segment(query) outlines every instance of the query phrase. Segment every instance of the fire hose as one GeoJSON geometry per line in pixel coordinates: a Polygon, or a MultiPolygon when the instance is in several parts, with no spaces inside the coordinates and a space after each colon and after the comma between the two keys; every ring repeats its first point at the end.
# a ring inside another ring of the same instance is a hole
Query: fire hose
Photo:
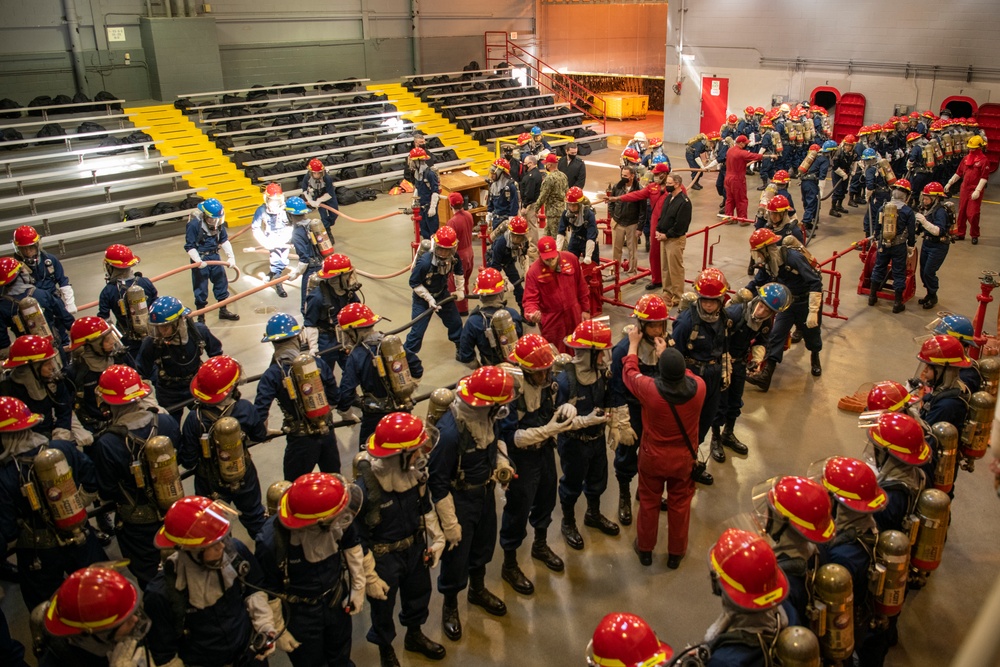
{"type": "Polygon", "coordinates": [[[370,218],[354,218],[344,213],[339,210],[320,202],[319,207],[323,208],[336,214],[350,221],[358,223],[372,223],[398,215],[405,215],[405,213],[401,211],[393,212],[370,218]]]}
{"type": "MultiPolygon", "coordinates": [[[[197,268],[202,268],[200,264],[191,263],[181,266],[151,278],[148,279],[154,283],[162,279],[175,275],[184,271],[191,270],[197,268]]],[[[208,266],[220,266],[229,267],[229,263],[221,260],[210,260],[202,263],[208,266]]],[[[77,310],[81,311],[97,307],[100,301],[93,301],[79,306],[77,310]]],[[[229,281],[232,282],[237,280],[241,277],[242,273],[238,267],[232,267],[236,272],[236,276],[229,281]]]]}

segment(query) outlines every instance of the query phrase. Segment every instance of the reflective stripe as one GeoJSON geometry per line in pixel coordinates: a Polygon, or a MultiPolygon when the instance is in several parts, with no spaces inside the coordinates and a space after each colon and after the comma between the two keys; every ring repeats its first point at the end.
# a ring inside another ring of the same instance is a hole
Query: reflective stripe
{"type": "Polygon", "coordinates": [[[52,599],[47,610],[46,615],[49,620],[55,621],[63,624],[71,628],[86,629],[92,630],[107,627],[116,623],[119,618],[117,614],[104,619],[86,622],[81,622],[69,620],[64,617],[55,618],[55,612],[57,605],[58,593],[52,599]]]}
{"type": "Polygon", "coordinates": [[[812,523],[799,518],[794,515],[788,510],[782,506],[782,504],[775,499],[774,502],[775,509],[794,523],[802,526],[810,530],[816,530],[816,526],[812,523]]]}

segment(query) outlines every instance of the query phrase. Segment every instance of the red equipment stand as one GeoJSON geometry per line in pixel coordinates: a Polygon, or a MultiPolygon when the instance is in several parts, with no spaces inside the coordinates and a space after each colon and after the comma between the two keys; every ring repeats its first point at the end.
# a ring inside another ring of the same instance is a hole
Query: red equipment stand
{"type": "MultiPolygon", "coordinates": [[[[875,246],[871,245],[861,250],[860,257],[864,264],[860,278],[858,288],[858,295],[868,295],[871,290],[871,276],[877,254],[875,246]]],[[[914,252],[907,258],[906,267],[906,280],[903,293],[903,303],[907,302],[914,294],[916,290],[916,281],[915,277],[918,253],[914,252]]],[[[895,301],[895,291],[892,283],[891,268],[886,282],[878,293],[879,298],[890,301],[895,301]]]]}
{"type": "MultiPolygon", "coordinates": [[[[983,331],[986,313],[988,306],[993,300],[991,293],[999,284],[996,279],[997,273],[993,271],[984,271],[980,281],[980,288],[981,292],[976,298],[979,304],[973,323],[974,334],[973,339],[976,345],[969,347],[969,356],[975,359],[979,358],[982,347],[988,342],[988,338],[983,331]]],[[[1000,330],[993,333],[1000,338],[1000,330]]],[[[1000,316],[997,321],[1000,322],[1000,316]]]]}
{"type": "Polygon", "coordinates": [[[414,227],[414,240],[411,244],[411,258],[416,256],[416,254],[421,242],[420,228],[421,214],[419,204],[414,204],[411,209],[400,209],[404,212],[410,211],[411,215],[411,219],[414,227]]]}

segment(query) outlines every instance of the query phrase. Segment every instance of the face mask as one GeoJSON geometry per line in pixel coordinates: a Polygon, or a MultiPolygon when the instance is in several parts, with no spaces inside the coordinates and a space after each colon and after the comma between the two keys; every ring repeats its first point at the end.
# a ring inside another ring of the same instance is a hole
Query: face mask
{"type": "Polygon", "coordinates": [[[672,192],[676,189],[674,185],[665,185],[665,187],[664,188],[666,192],[672,192]]]}

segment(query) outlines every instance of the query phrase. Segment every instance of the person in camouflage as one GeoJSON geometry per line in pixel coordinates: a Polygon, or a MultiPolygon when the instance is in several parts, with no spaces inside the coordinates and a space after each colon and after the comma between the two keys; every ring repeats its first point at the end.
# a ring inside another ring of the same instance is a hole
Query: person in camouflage
{"type": "Polygon", "coordinates": [[[568,186],[566,175],[557,169],[558,156],[551,152],[543,161],[547,172],[541,186],[541,190],[537,200],[531,207],[532,211],[536,214],[544,206],[546,223],[545,234],[554,238],[557,234],[559,222],[565,207],[565,199],[568,186]]]}

